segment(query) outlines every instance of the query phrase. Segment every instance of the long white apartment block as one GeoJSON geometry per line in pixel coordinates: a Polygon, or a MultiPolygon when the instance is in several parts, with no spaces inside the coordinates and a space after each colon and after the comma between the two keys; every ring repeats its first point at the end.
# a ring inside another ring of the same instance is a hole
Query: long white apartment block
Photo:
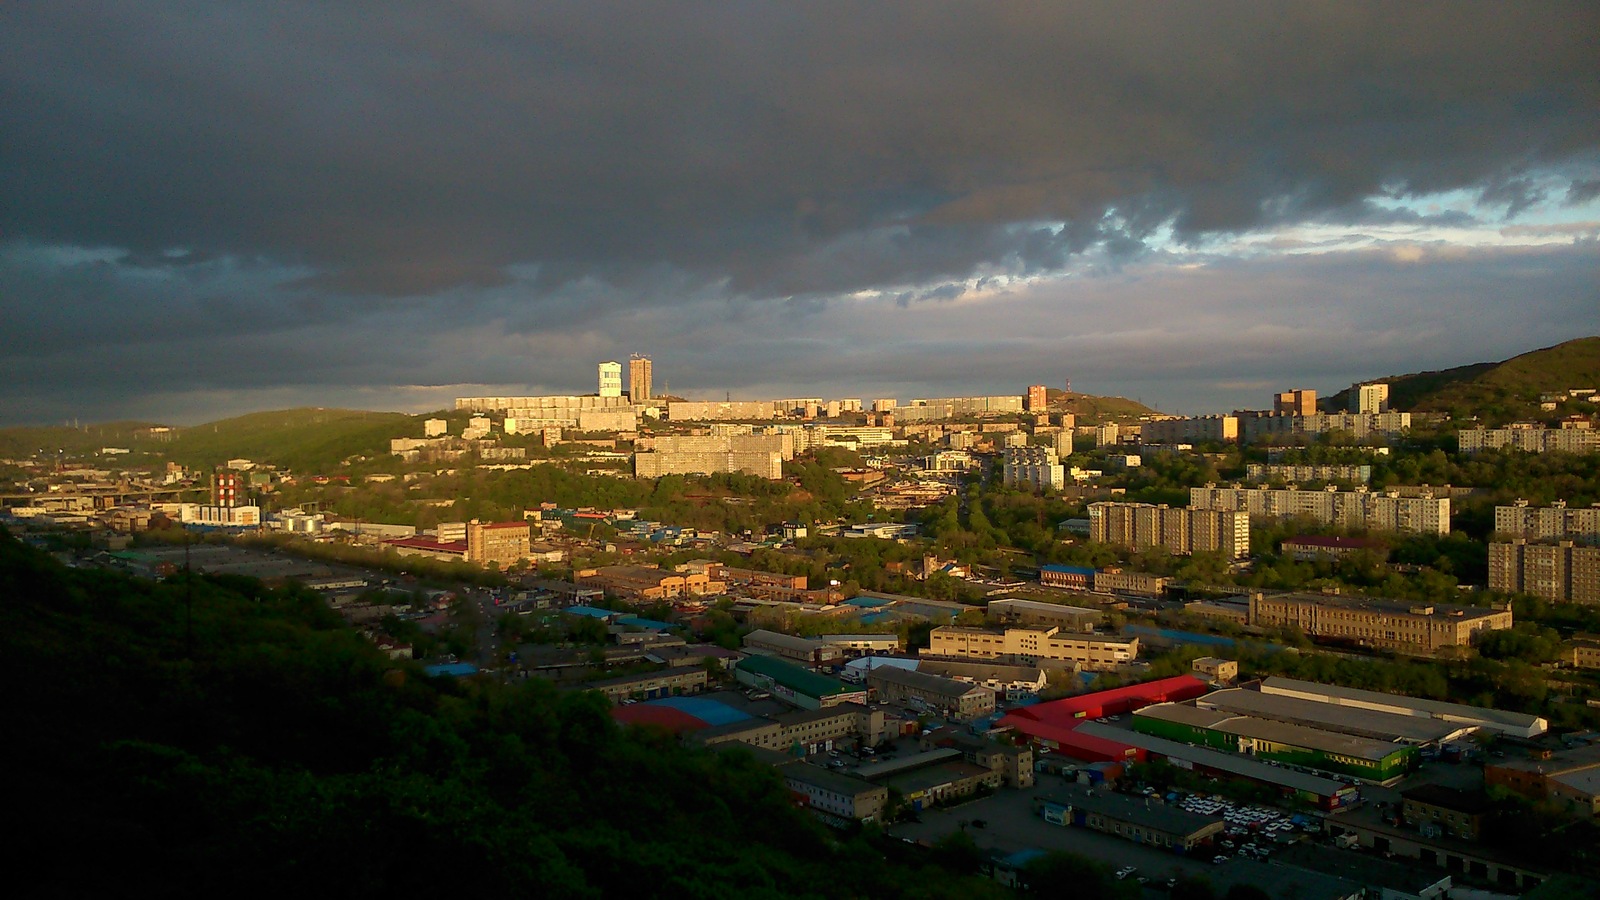
{"type": "Polygon", "coordinates": [[[1600,540],[1600,505],[1569,508],[1562,500],[1546,507],[1536,507],[1520,499],[1516,504],[1509,506],[1497,506],[1495,510],[1495,531],[1503,535],[1533,539],[1575,538],[1590,541],[1600,540]]]}
{"type": "Polygon", "coordinates": [[[1507,448],[1537,453],[1552,452],[1585,453],[1600,452],[1600,430],[1578,427],[1553,429],[1532,425],[1514,425],[1504,428],[1469,428],[1458,431],[1458,448],[1461,453],[1474,453],[1507,448]]]}
{"type": "Polygon", "coordinates": [[[1296,516],[1308,516],[1324,524],[1408,533],[1445,535],[1450,532],[1450,500],[1446,497],[1404,497],[1395,492],[1343,491],[1332,488],[1318,491],[1309,490],[1211,486],[1190,488],[1190,508],[1248,512],[1252,516],[1281,519],[1296,516]]]}

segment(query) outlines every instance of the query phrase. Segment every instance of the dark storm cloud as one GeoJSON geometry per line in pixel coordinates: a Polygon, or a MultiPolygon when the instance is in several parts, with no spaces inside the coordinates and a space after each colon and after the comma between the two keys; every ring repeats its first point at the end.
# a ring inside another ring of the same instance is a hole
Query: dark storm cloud
{"type": "MultiPolygon", "coordinates": [[[[973,291],[1069,268],[1102,273],[1160,258],[1162,243],[1303,223],[1441,226],[1477,224],[1465,211],[1422,212],[1372,202],[1460,189],[1513,216],[1545,196],[1580,205],[1597,197],[1600,6],[1573,4],[1210,3],[1200,4],[511,3],[236,3],[208,2],[8,4],[0,16],[0,371],[11,380],[10,416],[75,397],[204,392],[487,382],[587,389],[588,359],[615,355],[618,339],[651,346],[726,364],[816,378],[826,322],[849,321],[859,296],[878,297],[891,312],[956,318],[973,291]],[[1561,186],[1535,176],[1545,170],[1569,173],[1561,186]]],[[[986,343],[989,319],[938,346],[972,354],[975,378],[1016,348],[986,343]]],[[[881,318],[869,343],[888,360],[905,319],[881,318]]]]}
{"type": "Polygon", "coordinates": [[[616,278],[662,262],[756,293],[796,293],[872,285],[880,278],[947,274],[982,257],[950,257],[949,245],[974,243],[992,256],[1007,236],[982,230],[1021,221],[1097,223],[1110,206],[1134,240],[1175,216],[1182,233],[1246,228],[1354,203],[1389,183],[1435,190],[1493,178],[1506,191],[1519,167],[1595,151],[1600,78],[1589,38],[1600,29],[1595,5],[1327,4],[601,4],[229,4],[46,4],[8,9],[0,52],[8,126],[1,140],[6,235],[48,242],[255,256],[316,269],[307,285],[347,293],[421,294],[456,285],[501,285],[507,264],[529,262],[616,278]],[[835,266],[821,251],[840,237],[905,225],[904,238],[863,249],[883,261],[835,266]]]}

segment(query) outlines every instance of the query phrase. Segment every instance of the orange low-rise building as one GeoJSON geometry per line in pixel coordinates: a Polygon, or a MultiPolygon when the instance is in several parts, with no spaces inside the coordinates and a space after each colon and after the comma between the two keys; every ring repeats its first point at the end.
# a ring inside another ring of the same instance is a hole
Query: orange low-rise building
{"type": "Polygon", "coordinates": [[[531,535],[530,526],[526,521],[512,522],[484,523],[474,520],[466,526],[466,560],[481,564],[492,564],[504,568],[526,559],[530,553],[531,535]]]}
{"type": "Polygon", "coordinates": [[[706,574],[680,573],[647,566],[607,566],[594,569],[579,570],[575,579],[582,584],[600,588],[607,593],[622,599],[647,602],[670,599],[684,595],[699,595],[721,586],[720,582],[713,582],[706,574]]]}

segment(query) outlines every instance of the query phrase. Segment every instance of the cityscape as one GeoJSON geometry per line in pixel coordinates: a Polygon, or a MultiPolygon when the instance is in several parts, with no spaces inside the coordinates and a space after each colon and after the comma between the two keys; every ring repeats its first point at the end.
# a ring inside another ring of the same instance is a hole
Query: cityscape
{"type": "Polygon", "coordinates": [[[417,415],[305,409],[190,428],[165,425],[31,429],[26,437],[76,443],[6,459],[0,527],[67,565],[162,583],[241,578],[323,607],[395,671],[490,692],[536,682],[561,694],[603,697],[612,729],[672,741],[687,754],[748,753],[820,827],[973,858],[971,875],[1000,890],[1026,889],[1046,860],[1103,859],[1107,895],[1170,894],[1251,886],[1274,896],[1434,896],[1453,886],[1515,896],[1567,889],[1595,858],[1569,848],[1559,864],[1504,829],[1596,827],[1600,781],[1600,389],[1600,336],[1522,355],[1442,388],[1425,375],[1360,382],[1326,396],[1302,387],[1265,394],[1261,408],[1183,417],[1037,383],[1012,396],[683,400],[658,390],[651,356],[597,362],[592,394],[456,398],[450,408],[417,415]],[[315,449],[298,464],[272,461],[311,433],[315,449]],[[1493,404],[1451,401],[1508,383],[1493,404]]]}
{"type": "Polygon", "coordinates": [[[0,755],[13,777],[18,896],[433,896],[1232,900],[1560,900],[1600,897],[1600,108],[1596,4],[725,4],[393,4],[382,7],[164,2],[18,6],[0,29],[0,323],[0,653],[17,683],[0,755]]]}

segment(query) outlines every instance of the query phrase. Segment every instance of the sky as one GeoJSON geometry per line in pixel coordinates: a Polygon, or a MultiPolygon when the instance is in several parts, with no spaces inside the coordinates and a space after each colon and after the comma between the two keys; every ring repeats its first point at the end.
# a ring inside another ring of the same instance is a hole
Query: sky
{"type": "Polygon", "coordinates": [[[1300,386],[1331,394],[1358,380],[1504,358],[1600,330],[1600,3],[1152,3],[514,2],[68,2],[0,6],[0,426],[136,419],[186,425],[256,410],[310,405],[419,412],[448,407],[455,396],[594,392],[598,361],[651,355],[657,389],[692,398],[915,397],[1023,392],[1032,383],[1135,398],[1164,411],[1194,414],[1269,406],[1271,392],[1300,386]]]}

